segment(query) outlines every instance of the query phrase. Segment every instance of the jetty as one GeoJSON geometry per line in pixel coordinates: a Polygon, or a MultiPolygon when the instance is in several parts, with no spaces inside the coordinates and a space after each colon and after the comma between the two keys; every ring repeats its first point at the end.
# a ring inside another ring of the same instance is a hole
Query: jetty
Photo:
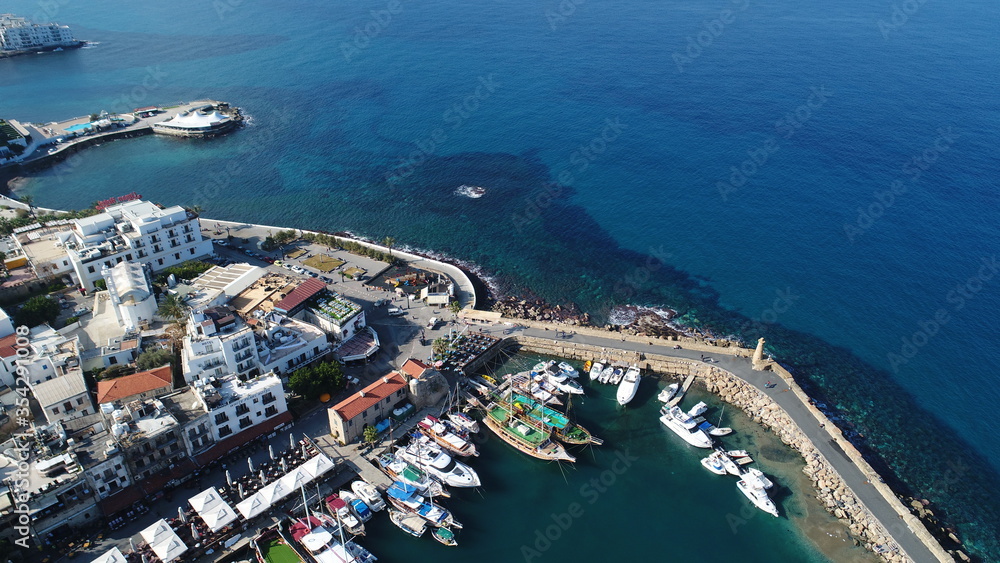
{"type": "Polygon", "coordinates": [[[17,136],[13,143],[8,138],[8,145],[17,145],[19,152],[0,152],[0,170],[8,169],[28,171],[42,169],[64,160],[84,148],[120,139],[137,137],[155,133],[177,136],[196,137],[214,136],[230,131],[242,122],[240,111],[225,102],[208,100],[178,103],[167,107],[153,106],[135,109],[130,112],[113,114],[105,112],[42,124],[24,123],[8,118],[10,136],[17,136]]]}
{"type": "Polygon", "coordinates": [[[672,407],[677,405],[681,402],[685,395],[688,390],[689,390],[695,379],[695,374],[689,374],[685,379],[682,385],[677,394],[666,406],[672,407]]]}

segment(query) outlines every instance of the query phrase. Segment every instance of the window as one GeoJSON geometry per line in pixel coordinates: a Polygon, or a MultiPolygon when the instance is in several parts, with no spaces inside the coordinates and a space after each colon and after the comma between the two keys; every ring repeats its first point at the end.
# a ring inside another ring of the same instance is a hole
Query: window
{"type": "Polygon", "coordinates": [[[226,425],[219,428],[219,435],[220,437],[224,437],[229,435],[232,434],[232,430],[230,429],[228,425],[226,425]]]}
{"type": "Polygon", "coordinates": [[[180,253],[176,253],[175,252],[174,257],[176,260],[180,260],[180,253]]]}
{"type": "Polygon", "coordinates": [[[247,428],[253,424],[250,417],[248,416],[239,420],[239,424],[241,429],[247,428]]]}
{"type": "Polygon", "coordinates": [[[170,452],[175,452],[180,449],[180,447],[178,443],[174,443],[170,448],[170,452]]]}
{"type": "Polygon", "coordinates": [[[158,265],[162,266],[164,262],[165,261],[161,258],[160,257],[157,261],[158,265]]]}
{"type": "Polygon", "coordinates": [[[267,407],[264,412],[265,416],[269,417],[273,416],[277,413],[277,409],[274,405],[267,407]]]}
{"type": "Polygon", "coordinates": [[[241,404],[236,407],[236,412],[237,416],[245,415],[245,414],[249,413],[250,410],[248,406],[244,404],[241,404]]]}
{"type": "Polygon", "coordinates": [[[193,255],[195,254],[195,250],[194,248],[190,248],[189,250],[189,254],[193,255]]]}
{"type": "Polygon", "coordinates": [[[82,405],[84,401],[83,398],[78,398],[77,401],[77,405],[82,405]]]}
{"type": "Polygon", "coordinates": [[[52,409],[53,414],[59,414],[59,409],[60,408],[56,407],[52,409]]]}
{"type": "Polygon", "coordinates": [[[64,411],[68,412],[74,409],[71,402],[68,401],[63,404],[63,407],[64,411]]]}
{"type": "Polygon", "coordinates": [[[135,463],[136,467],[141,468],[145,466],[145,462],[144,459],[138,459],[135,463]]]}
{"type": "Polygon", "coordinates": [[[115,464],[115,469],[117,470],[121,470],[122,466],[121,464],[115,464]]]}
{"type": "Polygon", "coordinates": [[[274,395],[271,391],[262,396],[263,405],[264,404],[266,405],[273,402],[276,400],[274,395]]]}
{"type": "Polygon", "coordinates": [[[66,260],[63,261],[63,266],[66,267],[68,266],[68,261],[66,260]]]}
{"type": "Polygon", "coordinates": [[[123,261],[123,257],[120,256],[116,258],[116,264],[121,263],[123,261]]]}
{"type": "Polygon", "coordinates": [[[220,424],[226,422],[228,422],[229,418],[227,413],[223,412],[216,415],[215,420],[216,424],[220,424]]]}
{"type": "Polygon", "coordinates": [[[126,260],[131,261],[132,259],[132,254],[130,253],[128,254],[126,254],[126,260]]]}
{"type": "Polygon", "coordinates": [[[89,414],[88,411],[88,409],[83,409],[81,414],[85,416],[89,414]]]}
{"type": "Polygon", "coordinates": [[[118,363],[118,361],[117,357],[113,356],[110,356],[109,359],[109,363],[110,365],[114,365],[118,363]]]}
{"type": "Polygon", "coordinates": [[[88,266],[88,272],[91,273],[95,273],[95,267],[91,265],[92,266],[88,266]]]}

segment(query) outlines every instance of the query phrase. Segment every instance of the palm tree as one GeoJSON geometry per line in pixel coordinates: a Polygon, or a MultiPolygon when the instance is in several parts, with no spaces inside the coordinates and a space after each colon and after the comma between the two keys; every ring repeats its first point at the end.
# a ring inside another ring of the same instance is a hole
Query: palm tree
{"type": "Polygon", "coordinates": [[[168,293],[159,306],[157,313],[162,317],[172,320],[176,324],[181,325],[181,320],[186,317],[189,307],[177,294],[168,293]]]}
{"type": "Polygon", "coordinates": [[[392,257],[392,249],[395,243],[396,243],[396,239],[390,236],[386,236],[382,241],[383,246],[387,247],[388,251],[390,257],[392,257]]]}
{"type": "Polygon", "coordinates": [[[33,203],[34,199],[32,195],[25,195],[20,198],[20,201],[28,206],[28,210],[30,215],[34,218],[35,216],[33,203]]]}

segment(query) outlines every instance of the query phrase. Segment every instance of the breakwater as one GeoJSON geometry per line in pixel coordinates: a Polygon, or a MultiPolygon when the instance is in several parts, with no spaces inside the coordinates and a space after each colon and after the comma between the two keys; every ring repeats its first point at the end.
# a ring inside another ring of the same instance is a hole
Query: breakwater
{"type": "MultiPolygon", "coordinates": [[[[782,393],[790,393],[800,400],[802,411],[794,418],[773,398],[743,378],[722,367],[692,359],[552,338],[518,334],[507,339],[507,344],[532,352],[583,361],[598,358],[637,364],[647,373],[685,377],[691,375],[710,392],[745,412],[750,418],[764,426],[801,455],[806,464],[804,471],[813,483],[819,501],[849,528],[858,542],[887,561],[921,561],[930,556],[939,561],[950,561],[967,558],[963,552],[946,550],[885,484],[851,443],[831,430],[837,429],[795,383],[790,374],[774,361],[765,365],[773,381],[777,375],[784,384],[782,393]],[[893,543],[913,535],[926,550],[919,554],[893,549],[893,543]],[[847,460],[863,477],[853,475],[850,483],[842,474],[847,460]],[[866,504],[865,500],[892,509],[876,516],[866,504]],[[814,419],[802,425],[804,414],[814,419]],[[835,455],[841,455],[845,460],[832,460],[835,455]],[[872,497],[874,492],[882,499],[872,497]]],[[[684,342],[683,347],[714,348],[716,353],[725,350],[729,355],[747,357],[751,351],[733,346],[719,347],[697,342],[684,342]]]]}

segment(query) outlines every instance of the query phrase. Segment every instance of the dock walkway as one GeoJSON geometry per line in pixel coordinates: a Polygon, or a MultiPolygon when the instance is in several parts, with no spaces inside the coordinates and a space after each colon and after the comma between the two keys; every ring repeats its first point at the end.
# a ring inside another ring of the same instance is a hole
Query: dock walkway
{"type": "Polygon", "coordinates": [[[693,374],[688,376],[684,381],[679,391],[675,397],[669,402],[667,406],[672,407],[677,405],[681,402],[684,397],[686,393],[690,388],[696,376],[693,374]]]}

